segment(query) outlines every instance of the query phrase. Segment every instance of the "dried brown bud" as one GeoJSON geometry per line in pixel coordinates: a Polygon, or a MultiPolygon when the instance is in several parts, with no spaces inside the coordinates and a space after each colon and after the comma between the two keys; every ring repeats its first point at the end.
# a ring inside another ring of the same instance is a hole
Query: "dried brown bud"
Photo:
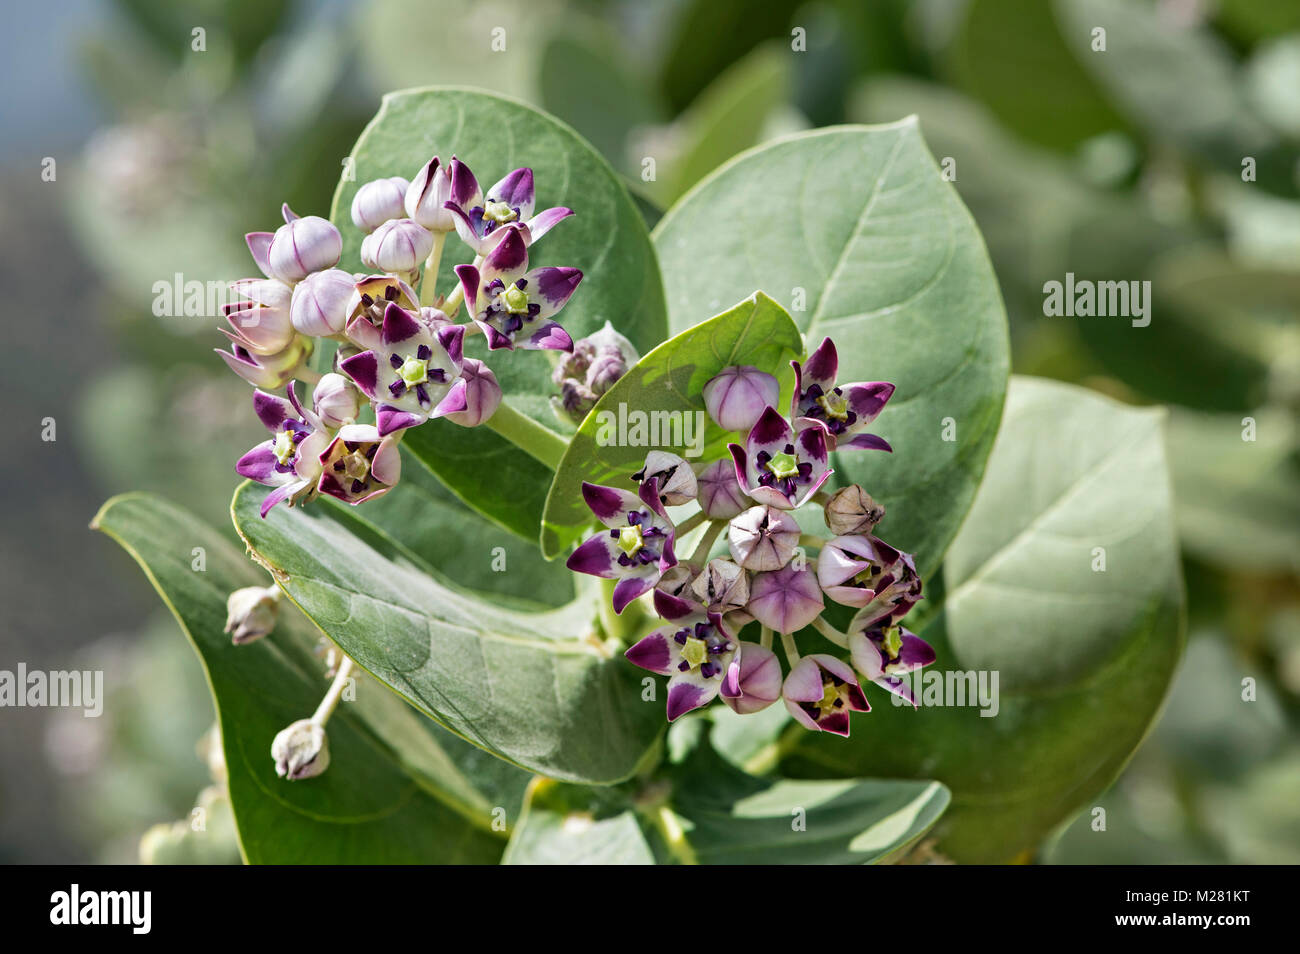
{"type": "Polygon", "coordinates": [[[875,502],[867,492],[859,485],[853,484],[836,492],[824,506],[824,519],[828,528],[836,535],[870,534],[885,515],[884,507],[875,502]]]}
{"type": "Polygon", "coordinates": [[[749,601],[749,575],[744,569],[732,561],[719,558],[711,561],[692,583],[691,590],[699,601],[709,610],[723,615],[744,608],[749,601]]]}

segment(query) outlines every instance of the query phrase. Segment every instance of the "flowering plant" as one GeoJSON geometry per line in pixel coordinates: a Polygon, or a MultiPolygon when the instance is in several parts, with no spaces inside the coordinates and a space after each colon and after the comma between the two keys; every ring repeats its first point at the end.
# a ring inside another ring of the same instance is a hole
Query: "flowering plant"
{"type": "Polygon", "coordinates": [[[537,110],[484,92],[439,88],[392,94],[350,155],[329,218],[283,210],[283,225],[246,238],[260,276],[235,282],[222,360],[247,382],[267,438],[238,460],[232,519],[252,561],[192,516],[152,497],[115,498],[96,519],[142,562],[205,659],[218,704],[233,809],[248,861],[731,861],[749,841],[774,845],[762,861],[880,861],[937,849],[958,860],[1004,860],[1027,850],[1110,781],[1149,725],[1181,646],[1180,605],[1157,419],[1056,384],[1009,380],[1005,313],[979,234],[911,122],[801,133],[741,156],[703,181],[650,229],[624,183],[576,133],[537,110]]]}

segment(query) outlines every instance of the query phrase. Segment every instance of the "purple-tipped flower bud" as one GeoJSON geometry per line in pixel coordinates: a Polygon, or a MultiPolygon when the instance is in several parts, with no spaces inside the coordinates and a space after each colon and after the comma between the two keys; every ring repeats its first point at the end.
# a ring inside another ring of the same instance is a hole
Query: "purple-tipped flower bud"
{"type": "Polygon", "coordinates": [[[761,505],[753,507],[731,520],[728,530],[728,540],[733,560],[743,568],[757,572],[773,571],[785,566],[790,560],[798,544],[801,531],[797,522],[789,513],[770,506],[761,505]]]}
{"type": "Polygon", "coordinates": [[[291,780],[301,780],[317,776],[325,771],[330,761],[328,739],[324,728],[308,718],[295,722],[275,736],[272,744],[271,753],[276,765],[277,775],[291,780]]]}
{"type": "Polygon", "coordinates": [[[405,215],[431,231],[449,232],[456,229],[456,216],[445,207],[448,201],[467,212],[482,198],[477,181],[467,166],[454,157],[446,167],[442,166],[438,157],[434,156],[420,171],[407,187],[404,198],[405,215]]]}
{"type": "Polygon", "coordinates": [[[747,608],[748,612],[761,623],[780,633],[792,633],[808,625],[820,616],[825,606],[821,589],[813,572],[807,569],[799,569],[792,563],[776,571],[756,574],[750,586],[750,598],[747,608]]]}
{"type": "Polygon", "coordinates": [[[392,273],[409,273],[421,267],[432,249],[433,237],[429,231],[409,218],[391,220],[382,224],[362,241],[360,256],[363,263],[369,267],[392,273]]]}
{"type": "Polygon", "coordinates": [[[710,561],[703,571],[692,582],[691,591],[695,598],[710,611],[723,615],[743,609],[750,600],[750,583],[748,573],[734,562],[719,558],[710,561]]]}
{"type": "Polygon", "coordinates": [[[314,337],[326,337],[343,333],[347,323],[351,299],[355,290],[355,278],[341,269],[331,268],[307,276],[295,286],[292,294],[291,315],[293,327],[302,334],[314,337]]]}
{"type": "Polygon", "coordinates": [[[324,426],[331,430],[336,430],[342,426],[354,423],[359,413],[361,395],[349,378],[336,372],[331,372],[322,376],[313,393],[314,410],[324,426]]]}
{"type": "Polygon", "coordinates": [[[267,252],[268,266],[273,277],[290,284],[302,281],[308,274],[334,267],[339,261],[342,248],[342,240],[338,229],[327,220],[318,216],[297,217],[285,206],[286,223],[275,232],[267,252]]]}
{"type": "Polygon", "coordinates": [[[405,215],[404,198],[410,183],[404,178],[395,176],[371,181],[362,185],[355,194],[351,206],[351,218],[355,226],[367,233],[372,232],[385,222],[405,215]]]}
{"type": "Polygon", "coordinates": [[[827,527],[836,535],[864,534],[869,535],[883,518],[885,513],[885,508],[879,504],[859,485],[853,484],[835,493],[826,504],[824,510],[824,519],[827,527]]]}
{"type": "Polygon", "coordinates": [[[494,374],[486,364],[476,359],[465,358],[460,376],[467,384],[465,395],[467,406],[466,410],[445,414],[446,418],[461,426],[472,427],[482,424],[492,416],[502,400],[502,390],[494,374]]]}
{"type": "Polygon", "coordinates": [[[734,464],[729,458],[711,463],[697,477],[698,501],[705,515],[711,519],[731,519],[745,510],[750,502],[737,482],[734,464]]]}
{"type": "Polygon", "coordinates": [[[656,450],[649,453],[641,470],[632,476],[638,484],[650,478],[656,478],[661,502],[669,506],[675,506],[687,503],[695,499],[697,492],[697,479],[689,464],[680,456],[670,453],[656,450]]]}
{"type": "Polygon", "coordinates": [[[276,586],[264,587],[253,586],[239,589],[229,594],[227,602],[227,616],[224,632],[231,634],[233,644],[238,645],[247,644],[268,635],[273,629],[278,616],[279,590],[276,586]]]}
{"type": "Polygon", "coordinates": [[[558,416],[580,423],[602,395],[620,379],[640,358],[630,341],[606,322],[605,326],[595,333],[574,343],[573,351],[565,356],[553,371],[552,380],[560,389],[560,396],[551,400],[558,416]]]}
{"type": "Polygon", "coordinates": [[[723,369],[703,386],[703,395],[709,415],[723,429],[729,431],[749,431],[768,407],[775,407],[779,399],[779,383],[775,377],[752,366],[732,366],[723,369]]]}
{"type": "Polygon", "coordinates": [[[723,695],[723,701],[738,714],[744,715],[760,711],[779,699],[782,694],[783,676],[779,660],[774,652],[756,643],[740,642],[740,667],[738,679],[740,692],[738,696],[723,695]]]}

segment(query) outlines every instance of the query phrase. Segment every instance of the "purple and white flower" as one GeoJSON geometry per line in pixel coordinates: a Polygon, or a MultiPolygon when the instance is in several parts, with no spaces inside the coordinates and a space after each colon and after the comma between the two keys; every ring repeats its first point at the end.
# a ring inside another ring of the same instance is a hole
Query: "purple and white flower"
{"type": "Polygon", "coordinates": [[[607,529],[592,536],[577,548],[567,561],[568,569],[608,579],[618,579],[612,595],[614,611],[621,613],[631,601],[654,588],[663,574],[678,563],[674,552],[675,528],[660,502],[657,483],[653,478],[641,483],[638,496],[619,489],[584,482],[582,486],[584,498],[595,516],[607,529]]]}
{"type": "Polygon", "coordinates": [[[486,337],[489,349],[512,349],[517,346],[527,349],[573,350],[572,338],[552,318],[572,296],[583,276],[578,268],[549,266],[528,270],[528,249],[518,230],[509,230],[483,261],[481,268],[466,264],[455,267],[469,312],[486,337]]]}
{"type": "Polygon", "coordinates": [[[486,364],[476,359],[464,358],[460,376],[466,384],[464,396],[466,406],[464,410],[448,412],[444,417],[460,426],[471,427],[477,426],[487,421],[495,412],[503,397],[502,390],[494,374],[486,364]]]}
{"type": "Polygon", "coordinates": [[[254,447],[237,462],[236,470],[240,475],[276,489],[266,497],[261,506],[261,515],[264,519],[270,509],[283,500],[288,500],[291,506],[309,499],[315,495],[317,482],[321,472],[320,456],[330,442],[330,436],[317,416],[300,404],[296,395],[296,382],[289,382],[285,398],[258,390],[254,392],[253,402],[255,413],[271,433],[272,438],[254,447]]]}
{"type": "Polygon", "coordinates": [[[232,282],[230,287],[239,299],[223,306],[223,311],[232,331],[223,330],[232,342],[255,354],[268,355],[283,351],[292,341],[295,330],[291,320],[292,291],[289,286],[275,279],[246,278],[232,282]]]}
{"type": "Polygon", "coordinates": [[[810,624],[821,615],[825,605],[821,590],[811,570],[798,568],[793,561],[778,570],[756,574],[750,584],[750,598],[746,610],[762,624],[780,633],[793,633],[810,624]]]}
{"type": "Polygon", "coordinates": [[[849,712],[869,712],[870,708],[852,667],[841,660],[826,654],[811,654],[801,658],[792,668],[785,680],[782,693],[787,709],[798,722],[810,730],[825,731],[845,737],[850,735],[849,712]]]}
{"type": "Polygon", "coordinates": [[[434,156],[407,186],[404,197],[405,215],[430,231],[449,232],[456,229],[457,218],[451,209],[460,210],[478,205],[482,197],[478,183],[469,167],[454,156],[446,167],[442,166],[438,157],[434,156]]]}
{"type": "Polygon", "coordinates": [[[633,475],[633,480],[639,483],[651,478],[657,479],[661,502],[668,506],[678,506],[694,500],[697,494],[697,479],[689,464],[679,456],[668,452],[655,450],[648,453],[642,468],[633,475]]]}
{"type": "Polygon", "coordinates": [[[323,375],[313,391],[313,409],[325,428],[335,430],[347,424],[355,423],[360,411],[360,394],[350,379],[343,375],[335,372],[330,372],[323,375]]]}
{"type": "Polygon", "coordinates": [[[454,325],[445,326],[434,332],[414,314],[390,302],[385,311],[378,347],[350,356],[340,362],[340,367],[375,404],[378,433],[382,437],[433,418],[469,409],[466,399],[467,383],[461,376],[463,327],[454,325]]]}
{"type": "Polygon", "coordinates": [[[830,598],[842,604],[858,608],[857,620],[863,625],[871,625],[887,619],[899,620],[921,599],[922,583],[911,555],[904,553],[875,537],[859,535],[847,535],[834,538],[823,546],[818,556],[817,576],[822,588],[830,598]]]}
{"type": "Polygon", "coordinates": [[[639,667],[668,677],[667,717],[670,722],[690,711],[707,704],[721,693],[726,698],[740,697],[741,645],[724,626],[721,616],[716,613],[701,614],[689,603],[656,590],[655,600],[656,610],[669,622],[642,639],[625,652],[626,658],[639,667]]]}
{"type": "Polygon", "coordinates": [[[795,509],[814,494],[830,476],[825,432],[813,426],[795,432],[776,410],[769,406],[750,430],[745,447],[733,443],[729,445],[735,466],[737,480],[745,492],[756,501],[781,509],[795,509]]]}
{"type": "Polygon", "coordinates": [[[760,711],[782,697],[783,674],[779,660],[773,651],[756,643],[741,641],[736,656],[740,663],[738,678],[739,695],[723,695],[723,702],[740,715],[745,715],[760,711]]]}
{"type": "Polygon", "coordinates": [[[709,415],[725,431],[746,432],[752,428],[768,408],[774,408],[779,400],[779,383],[774,376],[751,366],[730,366],[723,369],[705,384],[702,393],[709,415]]]}
{"type": "Polygon", "coordinates": [[[562,207],[549,208],[534,215],[536,200],[533,174],[531,168],[524,167],[512,171],[490,188],[480,202],[456,201],[454,197],[443,206],[453,217],[459,238],[480,256],[486,256],[503,238],[503,232],[517,231],[525,245],[531,245],[542,237],[559,222],[573,213],[570,209],[562,207]]]}
{"type": "Polygon", "coordinates": [[[213,349],[226,363],[229,368],[254,387],[273,390],[283,387],[296,377],[304,367],[312,349],[311,340],[295,335],[283,350],[270,354],[257,354],[251,351],[234,335],[221,329],[232,340],[232,348],[228,351],[213,349]]]}
{"type": "Polygon", "coordinates": [[[397,439],[394,435],[381,436],[375,426],[355,424],[341,427],[333,440],[320,456],[321,472],[318,484],[319,491],[354,506],[368,500],[377,498],[390,490],[400,479],[401,459],[397,439]]]}
{"type": "Polygon", "coordinates": [[[924,640],[897,624],[860,627],[855,625],[850,633],[848,643],[854,667],[868,680],[916,706],[914,694],[902,675],[918,670],[934,662],[936,658],[935,650],[924,640]]]}
{"type": "Polygon", "coordinates": [[[419,310],[418,297],[414,291],[405,281],[390,275],[366,276],[356,281],[349,301],[347,321],[345,330],[348,338],[361,349],[374,349],[381,347],[380,330],[388,304],[395,304],[407,311],[414,312],[419,310]]]}
{"type": "Polygon", "coordinates": [[[837,385],[838,357],[834,342],[828,336],[803,365],[791,362],[797,378],[790,414],[798,429],[814,425],[825,432],[830,449],[847,448],[893,450],[883,438],[863,432],[878,416],[895,390],[895,386],[887,382],[860,382],[837,385]]]}

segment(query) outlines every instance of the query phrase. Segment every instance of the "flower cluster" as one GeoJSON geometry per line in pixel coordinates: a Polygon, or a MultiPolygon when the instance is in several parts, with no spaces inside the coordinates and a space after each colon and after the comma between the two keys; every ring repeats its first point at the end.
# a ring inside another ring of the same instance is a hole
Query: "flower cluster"
{"type": "Polygon", "coordinates": [[[757,712],[781,698],[794,719],[809,729],[849,735],[849,712],[870,710],[860,678],[916,704],[902,675],[934,662],[933,648],[900,624],[921,596],[922,584],[912,558],[874,535],[885,511],[856,483],[832,495],[822,489],[830,476],[829,455],[832,450],[892,449],[883,439],[867,431],[893,393],[893,385],[881,382],[839,384],[835,344],[827,337],[804,364],[793,362],[795,388],[787,416],[778,411],[780,385],[774,375],[750,366],[725,368],[705,385],[702,395],[710,417],[723,430],[745,434],[744,443],[729,444],[730,457],[696,466],[673,454],[653,450],[633,477],[638,492],[584,483],[584,499],[604,528],[581,544],[569,558],[568,568],[614,581],[611,600],[616,614],[647,593],[663,624],[626,651],[627,658],[639,667],[668,677],[667,717],[671,721],[719,696],[738,714],[757,712]],[[847,658],[819,652],[800,656],[795,634],[811,626],[847,654],[847,658]],[[792,512],[808,504],[821,506],[829,540],[803,533],[792,512]],[[857,610],[845,633],[822,618],[827,599],[857,610]],[[703,527],[691,557],[679,560],[677,545],[698,527],[703,527]],[[677,523],[667,510],[694,501],[700,510],[677,523]],[[774,634],[781,635],[788,673],[771,646],[774,634]],[[749,624],[758,624],[759,641],[742,641],[739,634],[749,624]],[[725,531],[725,555],[712,556],[714,549],[725,531]]]}
{"type": "Polygon", "coordinates": [[[466,339],[482,334],[488,351],[517,348],[574,351],[573,341],[555,319],[584,276],[577,267],[530,267],[530,247],[572,211],[558,207],[537,211],[532,169],[517,168],[484,192],[466,164],[453,157],[445,167],[435,155],[411,180],[393,176],[365,183],[357,190],[351,208],[351,220],[365,235],[360,251],[361,264],[373,273],[340,269],[342,236],[333,223],[316,216],[299,217],[284,205],[284,224],[274,232],[248,233],[247,245],[262,276],[232,283],[237,302],[225,307],[230,351],[217,351],[230,368],[255,387],[253,408],[271,436],[238,460],[239,474],[274,488],[262,505],[263,516],[281,500],[295,506],[323,493],[353,505],[386,493],[400,479],[399,443],[407,429],[439,417],[470,428],[487,422],[502,404],[502,390],[487,363],[464,354],[466,339]],[[453,233],[470,249],[472,261],[455,266],[456,287],[445,297],[435,289],[445,238],[453,233]],[[319,338],[337,343],[331,371],[318,376],[307,364],[319,338]],[[299,398],[297,381],[315,385],[309,402],[299,398]]]}

